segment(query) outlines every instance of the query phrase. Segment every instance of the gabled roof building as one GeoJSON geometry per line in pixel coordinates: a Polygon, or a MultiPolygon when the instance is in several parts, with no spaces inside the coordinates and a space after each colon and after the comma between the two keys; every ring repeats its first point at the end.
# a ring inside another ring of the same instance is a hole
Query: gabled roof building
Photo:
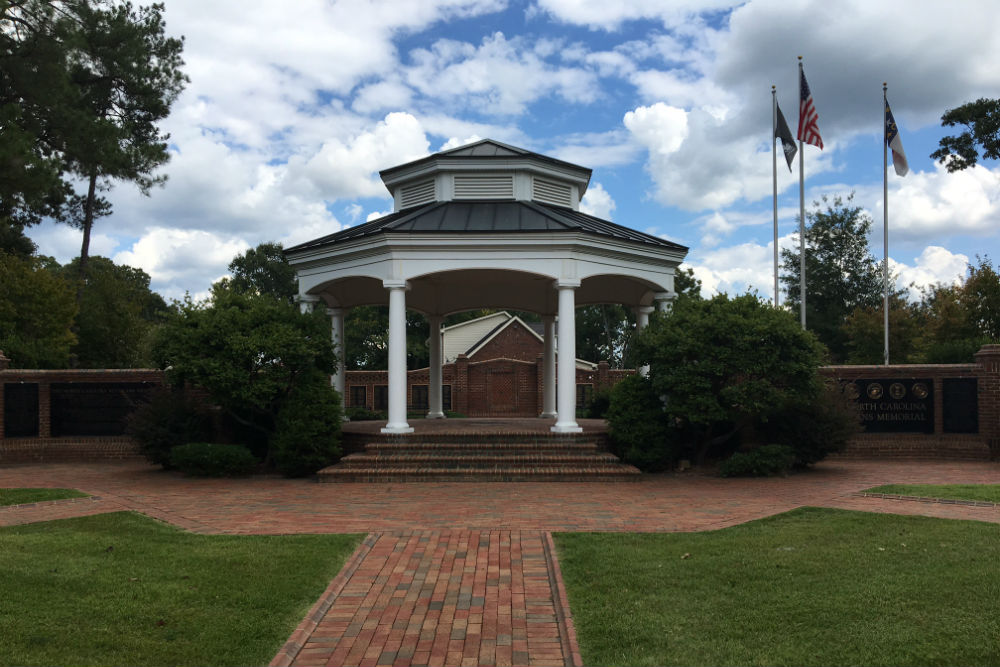
{"type": "MultiPolygon", "coordinates": [[[[543,417],[556,417],[555,432],[579,432],[575,417],[575,307],[588,304],[621,303],[636,309],[640,327],[655,307],[666,309],[674,296],[673,277],[688,248],[581,212],[578,207],[592,177],[589,169],[491,140],[485,140],[384,170],[380,174],[395,203],[391,214],[290,248],[285,253],[298,275],[302,308],[325,304],[333,320],[335,342],[341,342],[344,310],[358,305],[387,304],[390,310],[387,433],[409,433],[406,415],[405,314],[407,307],[423,312],[436,332],[447,314],[483,308],[529,311],[542,315],[545,350],[543,417]],[[562,351],[556,370],[554,343],[557,319],[562,351]]],[[[439,336],[430,336],[430,417],[442,417],[440,368],[444,357],[439,336]]],[[[343,392],[343,354],[334,381],[343,392]]]]}

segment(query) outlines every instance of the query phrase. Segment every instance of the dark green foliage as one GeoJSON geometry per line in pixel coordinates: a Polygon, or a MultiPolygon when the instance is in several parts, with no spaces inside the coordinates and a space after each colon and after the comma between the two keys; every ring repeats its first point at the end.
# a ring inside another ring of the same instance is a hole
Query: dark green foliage
{"type": "Polygon", "coordinates": [[[170,463],[172,467],[188,475],[208,477],[230,477],[247,475],[253,472],[258,465],[258,461],[248,449],[240,445],[220,444],[205,442],[194,442],[174,447],[170,453],[170,463]]]}
{"type": "Polygon", "coordinates": [[[174,386],[201,386],[227,414],[240,423],[269,435],[282,403],[301,379],[308,379],[315,372],[330,373],[334,363],[333,349],[330,340],[329,319],[321,312],[302,314],[295,305],[265,296],[246,295],[223,289],[216,289],[212,302],[196,303],[190,300],[177,305],[177,313],[156,331],[153,353],[159,367],[167,369],[167,379],[174,386]]]}
{"type": "Polygon", "coordinates": [[[65,368],[69,362],[71,349],[76,339],[71,328],[77,309],[72,286],[55,271],[45,268],[43,259],[34,257],[22,258],[0,252],[0,346],[15,368],[65,368]]]}
{"type": "Polygon", "coordinates": [[[644,471],[660,471],[672,467],[680,452],[677,433],[669,425],[662,404],[649,379],[637,375],[627,377],[614,386],[606,414],[613,453],[644,471]]]}
{"type": "MultiPolygon", "coordinates": [[[[814,204],[815,210],[806,213],[806,325],[827,347],[835,364],[844,361],[848,352],[848,337],[843,328],[848,316],[858,308],[879,309],[883,300],[884,288],[881,267],[869,251],[868,236],[873,221],[860,206],[853,205],[853,194],[845,200],[837,196],[831,201],[825,197],[814,204]]],[[[782,274],[780,280],[786,292],[785,305],[798,317],[800,310],[800,257],[797,242],[792,249],[782,249],[782,274]]]]}
{"type": "Polygon", "coordinates": [[[65,277],[80,287],[80,309],[76,319],[77,344],[74,349],[77,367],[86,368],[125,368],[148,367],[152,360],[145,358],[147,351],[146,339],[155,323],[165,316],[167,308],[161,296],[150,290],[150,276],[140,269],[124,265],[116,265],[106,257],[91,257],[82,277],[79,258],[59,270],[65,277]]]}
{"type": "MultiPolygon", "coordinates": [[[[876,307],[857,307],[847,318],[843,328],[846,338],[846,364],[883,364],[885,357],[885,338],[884,305],[876,307]]],[[[920,359],[920,337],[924,331],[918,306],[908,302],[897,295],[890,295],[889,340],[890,363],[917,363],[920,359]]]]}
{"type": "Polygon", "coordinates": [[[371,421],[386,420],[387,416],[385,412],[372,410],[362,407],[351,407],[346,409],[345,414],[352,421],[371,421]]]}
{"type": "Polygon", "coordinates": [[[585,411],[585,418],[600,419],[604,419],[610,406],[612,392],[612,388],[606,387],[598,387],[594,391],[585,411]]]}
{"type": "Polygon", "coordinates": [[[619,304],[599,304],[576,308],[576,357],[592,361],[607,361],[612,368],[622,368],[626,350],[635,327],[635,317],[627,308],[619,304]]]}
{"type": "Polygon", "coordinates": [[[823,387],[817,369],[825,360],[825,350],[811,333],[803,331],[793,315],[748,294],[731,299],[723,294],[707,300],[678,297],[671,314],[654,314],[649,325],[637,339],[635,347],[638,362],[649,364],[649,402],[664,396],[668,422],[693,439],[696,450],[696,464],[703,463],[711,448],[724,445],[739,432],[796,402],[810,402],[823,387]]]}
{"type": "Polygon", "coordinates": [[[943,127],[965,126],[966,130],[957,136],[946,136],[939,141],[940,147],[929,156],[945,165],[949,172],[959,171],[976,165],[982,152],[982,158],[995,160],[1000,158],[1000,100],[994,99],[982,98],[945,112],[941,119],[943,127]]]}
{"type": "Polygon", "coordinates": [[[796,462],[796,454],[792,448],[786,445],[770,444],[757,447],[746,452],[740,451],[733,454],[720,465],[719,472],[721,476],[726,477],[744,476],[761,477],[785,475],[796,462]]]}
{"type": "MultiPolygon", "coordinates": [[[[388,366],[388,306],[358,306],[350,309],[345,319],[345,365],[348,370],[385,370],[388,366]]],[[[427,368],[429,361],[427,342],[429,335],[429,327],[427,319],[419,313],[408,311],[406,315],[407,353],[407,369],[427,368]]]]}
{"type": "Polygon", "coordinates": [[[298,288],[294,270],[290,266],[284,256],[282,244],[274,242],[266,242],[259,245],[234,258],[228,267],[232,275],[228,286],[235,291],[249,294],[268,295],[280,300],[293,301],[298,292],[298,288]]]}
{"type": "Polygon", "coordinates": [[[795,456],[794,465],[799,466],[810,465],[821,460],[831,453],[842,451],[850,440],[861,432],[861,423],[856,404],[847,397],[843,387],[828,380],[821,390],[808,400],[791,401],[769,415],[767,421],[757,426],[757,430],[764,441],[784,445],[791,448],[795,456]]]}
{"type": "Polygon", "coordinates": [[[270,449],[273,462],[278,471],[289,477],[308,476],[336,462],[341,455],[340,436],[340,397],[329,384],[327,377],[318,374],[314,380],[298,385],[284,402],[278,415],[270,449]]]}
{"type": "Polygon", "coordinates": [[[162,3],[136,7],[128,2],[71,0],[59,3],[42,0],[0,3],[0,56],[3,60],[0,111],[5,135],[0,159],[23,175],[18,182],[0,184],[1,215],[29,225],[45,214],[82,228],[81,266],[86,267],[91,229],[95,219],[111,211],[107,201],[96,194],[116,181],[133,181],[144,194],[166,178],[153,173],[169,159],[167,136],[155,125],[166,117],[187,80],[180,70],[183,41],[166,36],[162,3]],[[73,194],[77,183],[83,184],[85,194],[73,194]]]}
{"type": "Polygon", "coordinates": [[[211,437],[211,421],[209,415],[200,403],[182,391],[162,388],[154,393],[150,401],[137,407],[128,418],[126,432],[137,444],[141,452],[151,463],[169,467],[171,460],[171,450],[178,446],[193,442],[203,441],[211,437]]]}
{"type": "Polygon", "coordinates": [[[675,273],[674,282],[674,290],[678,295],[682,295],[693,298],[701,298],[702,281],[695,277],[692,267],[686,267],[680,266],[675,273]]]}

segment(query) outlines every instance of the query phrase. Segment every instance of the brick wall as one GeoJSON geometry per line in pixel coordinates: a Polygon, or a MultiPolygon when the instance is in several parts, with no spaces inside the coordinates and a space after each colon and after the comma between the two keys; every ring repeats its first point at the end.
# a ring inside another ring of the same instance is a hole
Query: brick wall
{"type": "Polygon", "coordinates": [[[986,345],[976,354],[974,363],[966,364],[868,366],[826,366],[820,371],[828,377],[839,380],[858,380],[871,379],[904,380],[930,379],[932,383],[934,424],[933,433],[863,433],[852,441],[843,455],[853,457],[882,456],[902,456],[928,458],[958,458],[983,459],[1000,457],[1000,345],[986,345]],[[963,379],[976,379],[978,423],[978,433],[947,433],[944,427],[944,380],[963,379]]]}
{"type": "Polygon", "coordinates": [[[53,437],[52,386],[57,385],[126,383],[130,384],[158,386],[164,383],[163,371],[149,369],[73,369],[45,370],[0,368],[0,463],[53,460],[102,460],[137,457],[133,443],[126,437],[109,435],[53,437]],[[37,432],[29,437],[8,438],[6,410],[7,399],[5,387],[12,385],[37,385],[37,432]]]}

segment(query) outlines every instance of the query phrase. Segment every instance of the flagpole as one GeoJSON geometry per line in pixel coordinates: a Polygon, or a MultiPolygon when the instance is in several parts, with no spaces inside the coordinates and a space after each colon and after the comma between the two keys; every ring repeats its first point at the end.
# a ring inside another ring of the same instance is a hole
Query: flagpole
{"type": "MultiPolygon", "coordinates": [[[[800,206],[799,231],[800,241],[800,319],[802,328],[806,330],[806,274],[805,241],[804,184],[803,140],[799,136],[800,206]]],[[[802,56],[798,56],[799,74],[799,98],[802,99],[802,85],[803,73],[802,56]]],[[[801,113],[801,102],[800,104],[800,115],[801,113]]]]}
{"type": "Polygon", "coordinates": [[[774,305],[777,309],[779,303],[778,250],[778,214],[776,153],[775,140],[777,133],[777,118],[776,87],[772,84],[772,135],[771,139],[772,151],[773,193],[773,234],[774,238],[773,245],[774,297],[774,305]]]}
{"type": "Polygon", "coordinates": [[[887,82],[883,82],[883,105],[882,109],[883,121],[883,193],[884,201],[883,207],[884,217],[884,259],[883,263],[884,281],[884,365],[889,366],[889,275],[888,252],[888,212],[887,179],[888,128],[886,120],[887,96],[887,82]]]}

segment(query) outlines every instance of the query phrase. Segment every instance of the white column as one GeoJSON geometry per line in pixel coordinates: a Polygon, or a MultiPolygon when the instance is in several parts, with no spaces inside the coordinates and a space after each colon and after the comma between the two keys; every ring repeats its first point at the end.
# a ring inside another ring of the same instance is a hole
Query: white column
{"type": "MultiPolygon", "coordinates": [[[[649,320],[649,316],[654,310],[654,308],[650,306],[642,306],[635,308],[636,320],[636,332],[637,334],[643,330],[648,324],[649,320]]],[[[649,368],[647,364],[638,369],[639,375],[644,377],[648,376],[649,368]]]]}
{"type": "Polygon", "coordinates": [[[442,341],[441,326],[443,318],[439,316],[429,316],[428,320],[430,332],[429,343],[429,387],[428,391],[429,405],[428,419],[443,419],[445,416],[443,412],[442,383],[442,341]]]}
{"type": "MultiPolygon", "coordinates": [[[[327,308],[326,313],[331,319],[331,339],[335,353],[335,366],[331,381],[332,387],[340,394],[343,408],[346,408],[345,381],[344,319],[344,311],[340,308],[327,308]]],[[[344,421],[350,421],[344,414],[342,417],[344,421]]]]}
{"type": "Polygon", "coordinates": [[[558,285],[558,333],[559,347],[557,363],[558,368],[557,401],[558,405],[557,422],[550,429],[555,432],[568,433],[582,432],[582,428],[576,423],[576,378],[575,355],[575,289],[580,285],[579,281],[559,280],[558,285]]]}
{"type": "Polygon", "coordinates": [[[386,280],[382,283],[389,291],[389,338],[388,371],[388,422],[380,431],[384,433],[409,433],[414,431],[406,421],[406,402],[407,392],[405,294],[407,287],[406,281],[394,280],[386,280]]]}
{"type": "Polygon", "coordinates": [[[299,304],[300,312],[304,314],[311,312],[316,304],[320,301],[320,296],[301,294],[296,297],[296,300],[299,304]]]}
{"type": "Polygon", "coordinates": [[[677,296],[676,292],[670,292],[660,292],[654,293],[654,300],[657,312],[671,312],[673,302],[677,296]]]}
{"type": "Polygon", "coordinates": [[[556,418],[556,362],[555,339],[555,317],[551,315],[546,315],[542,317],[543,325],[544,344],[543,361],[543,408],[540,418],[556,418]]]}

